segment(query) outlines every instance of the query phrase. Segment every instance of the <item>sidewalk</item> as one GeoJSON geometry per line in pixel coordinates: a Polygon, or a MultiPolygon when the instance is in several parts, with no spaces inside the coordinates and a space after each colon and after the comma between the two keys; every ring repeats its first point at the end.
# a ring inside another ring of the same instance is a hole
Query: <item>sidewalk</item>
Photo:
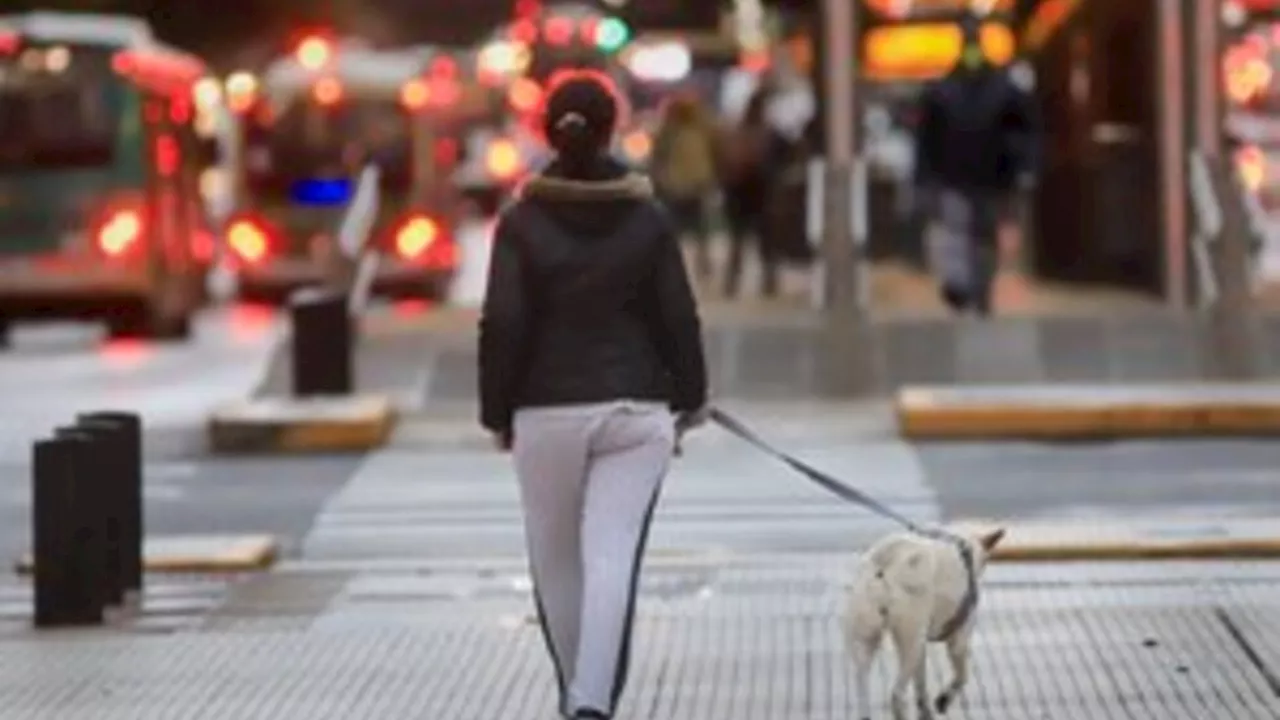
{"type": "MultiPolygon", "coordinates": [[[[140,619],[93,631],[34,632],[19,610],[0,622],[0,720],[318,719],[553,720],[552,676],[532,614],[518,495],[508,455],[433,444],[411,436],[410,423],[387,448],[370,454],[343,488],[328,499],[295,556],[268,573],[156,588],[140,619]]],[[[632,678],[617,720],[848,720],[856,716],[852,680],[838,625],[847,573],[856,552],[896,526],[855,506],[840,503],[720,431],[697,432],[672,470],[653,526],[638,610],[632,678]]],[[[1280,563],[1186,561],[1029,564],[1006,558],[987,568],[971,686],[949,717],[967,720],[1158,718],[1193,720],[1275,719],[1280,706],[1280,563]]],[[[920,522],[943,522],[944,506],[917,451],[884,433],[885,417],[838,404],[795,402],[781,404],[725,403],[772,440],[920,522]]],[[[1096,523],[1066,539],[1122,545],[1170,541],[1168,525],[1144,527],[1125,514],[1126,535],[1096,523]]],[[[1060,527],[1013,524],[1003,548],[1063,545],[1060,527]]],[[[1198,517],[1171,541],[1232,534],[1229,525],[1198,517]]],[[[893,670],[890,651],[880,658],[872,686],[879,719],[893,670]]],[[[930,683],[941,688],[947,666],[941,648],[931,651],[930,683]]]]}
{"type": "MultiPolygon", "coordinates": [[[[377,572],[281,571],[239,584],[227,605],[198,630],[160,636],[70,632],[39,639],[25,632],[0,643],[0,718],[77,720],[192,718],[253,720],[397,718],[534,720],[553,717],[552,679],[537,627],[528,620],[530,604],[523,574],[511,567],[493,566],[449,573],[426,566],[413,570],[377,572]]],[[[970,689],[949,716],[961,720],[1028,718],[1274,718],[1280,710],[1280,698],[1257,663],[1280,667],[1280,568],[1267,565],[1162,565],[1093,567],[997,565],[988,572],[970,689]]],[[[618,720],[685,718],[700,720],[845,720],[854,716],[851,675],[836,623],[845,558],[794,556],[753,559],[745,564],[651,562],[639,607],[633,673],[618,720]]],[[[872,684],[878,709],[892,677],[889,653],[876,666],[872,684]]],[[[930,655],[930,686],[940,688],[946,665],[940,649],[930,655]]]]}

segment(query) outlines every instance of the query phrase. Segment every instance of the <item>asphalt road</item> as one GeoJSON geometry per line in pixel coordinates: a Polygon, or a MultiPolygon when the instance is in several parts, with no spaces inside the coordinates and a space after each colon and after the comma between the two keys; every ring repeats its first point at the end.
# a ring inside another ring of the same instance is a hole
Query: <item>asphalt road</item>
{"type": "MultiPolygon", "coordinates": [[[[919,521],[973,520],[1101,520],[1123,525],[1129,519],[1205,520],[1280,516],[1280,493],[1275,492],[1274,470],[1280,451],[1270,443],[1196,440],[1083,445],[991,443],[915,446],[893,439],[885,412],[814,403],[732,403],[728,406],[781,446],[919,521]]],[[[306,543],[304,556],[312,560],[350,564],[388,559],[406,561],[520,556],[523,546],[519,498],[509,457],[490,451],[468,415],[451,420],[408,420],[395,447],[374,455],[326,505],[306,543]]],[[[832,496],[789,469],[714,427],[689,438],[686,455],[674,462],[653,527],[651,546],[662,555],[854,551],[895,526],[832,496]]]]}
{"type": "MultiPolygon", "coordinates": [[[[30,485],[30,441],[82,411],[112,407],[141,411],[148,429],[148,529],[154,533],[266,532],[281,536],[287,553],[309,546],[322,558],[449,557],[520,553],[522,540],[514,484],[508,459],[483,450],[399,450],[369,463],[353,484],[344,484],[362,465],[356,457],[213,459],[201,453],[202,423],[212,405],[245,396],[259,381],[275,339],[274,319],[245,309],[209,313],[191,344],[105,346],[92,329],[59,326],[20,330],[15,348],[0,356],[0,392],[5,408],[0,428],[0,554],[14,556],[27,546],[30,485]]],[[[962,518],[1119,518],[1143,516],[1280,516],[1280,494],[1274,491],[1273,469],[1280,464],[1280,446],[1265,442],[1196,440],[1055,445],[1020,443],[903,444],[893,440],[886,424],[870,442],[852,440],[839,410],[783,409],[767,403],[745,406],[744,417],[771,433],[781,431],[779,441],[924,520],[962,518]]],[[[672,552],[818,550],[847,549],[885,527],[803,485],[799,478],[716,431],[711,431],[675,468],[653,542],[672,552]]],[[[482,443],[470,402],[458,402],[445,420],[459,437],[482,443]]],[[[409,375],[419,367],[424,341],[379,371],[409,375]]]]}
{"type": "Polygon", "coordinates": [[[15,558],[29,547],[31,480],[31,442],[86,411],[108,409],[136,411],[143,417],[147,460],[145,465],[146,529],[152,535],[191,534],[268,533],[280,536],[286,553],[293,551],[323,500],[349,477],[359,458],[235,459],[210,458],[203,452],[205,414],[216,405],[246,397],[259,381],[276,335],[276,320],[271,313],[251,308],[228,308],[205,313],[191,342],[166,344],[104,342],[98,327],[58,325],[20,327],[15,333],[14,347],[0,354],[0,521],[0,558],[15,558]]]}
{"type": "Polygon", "coordinates": [[[1252,440],[1184,439],[1180,440],[1071,444],[1009,443],[940,443],[915,446],[929,484],[947,516],[1086,518],[1130,517],[1143,515],[1221,517],[1280,516],[1276,468],[1280,466],[1280,443],[1252,440]]]}

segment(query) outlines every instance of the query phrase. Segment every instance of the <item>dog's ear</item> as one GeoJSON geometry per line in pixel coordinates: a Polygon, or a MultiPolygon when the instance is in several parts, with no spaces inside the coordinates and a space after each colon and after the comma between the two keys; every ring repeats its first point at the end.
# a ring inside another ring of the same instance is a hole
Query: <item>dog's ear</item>
{"type": "Polygon", "coordinates": [[[980,536],[980,542],[987,551],[993,550],[1005,536],[1006,532],[1006,528],[1000,528],[980,536]]]}

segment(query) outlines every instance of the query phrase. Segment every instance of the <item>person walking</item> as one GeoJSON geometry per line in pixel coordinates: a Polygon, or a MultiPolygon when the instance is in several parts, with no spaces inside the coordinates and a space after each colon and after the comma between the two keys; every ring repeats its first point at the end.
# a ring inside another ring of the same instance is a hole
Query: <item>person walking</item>
{"type": "Polygon", "coordinates": [[[970,13],[960,21],[964,44],[960,60],[948,75],[927,87],[922,97],[916,160],[916,183],[926,209],[938,219],[945,233],[938,257],[943,299],[957,314],[972,310],[985,317],[992,311],[992,292],[998,264],[998,232],[1000,209],[1017,185],[1027,183],[1036,165],[1039,119],[1034,102],[1010,77],[1007,71],[987,63],[980,42],[981,19],[970,13]]]}
{"type": "Polygon", "coordinates": [[[706,278],[712,274],[707,207],[718,185],[716,158],[716,129],[697,96],[691,93],[677,93],[666,104],[654,144],[650,168],[659,195],[673,215],[683,235],[691,239],[695,266],[699,277],[706,278]]]}
{"type": "Polygon", "coordinates": [[[618,124],[620,104],[608,78],[590,71],[572,71],[551,81],[542,124],[554,158],[545,170],[525,182],[496,224],[488,283],[479,326],[479,383],[481,422],[503,450],[512,450],[520,491],[535,604],[558,682],[561,715],[578,719],[612,718],[626,681],[638,577],[652,513],[681,435],[706,421],[707,382],[699,314],[680,250],[676,227],[655,198],[650,181],[607,153],[618,124]]]}
{"type": "Polygon", "coordinates": [[[724,210],[730,236],[730,251],[724,277],[724,296],[734,298],[738,295],[747,245],[755,242],[761,266],[761,294],[767,298],[776,295],[778,287],[779,260],[774,239],[770,237],[766,218],[773,188],[772,175],[785,160],[785,145],[769,123],[767,112],[770,95],[768,89],[760,88],[750,99],[739,123],[721,134],[719,158],[724,199],[724,210]]]}

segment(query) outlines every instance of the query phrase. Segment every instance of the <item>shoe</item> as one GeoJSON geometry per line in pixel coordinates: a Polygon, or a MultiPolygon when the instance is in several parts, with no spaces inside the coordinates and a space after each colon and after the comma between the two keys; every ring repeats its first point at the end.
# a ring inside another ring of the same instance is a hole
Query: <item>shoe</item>
{"type": "Polygon", "coordinates": [[[602,712],[590,709],[581,709],[573,716],[573,720],[610,720],[610,718],[602,712]]]}
{"type": "Polygon", "coordinates": [[[944,286],[941,292],[942,298],[949,308],[956,314],[962,314],[969,309],[970,299],[964,290],[951,286],[944,286]]]}

